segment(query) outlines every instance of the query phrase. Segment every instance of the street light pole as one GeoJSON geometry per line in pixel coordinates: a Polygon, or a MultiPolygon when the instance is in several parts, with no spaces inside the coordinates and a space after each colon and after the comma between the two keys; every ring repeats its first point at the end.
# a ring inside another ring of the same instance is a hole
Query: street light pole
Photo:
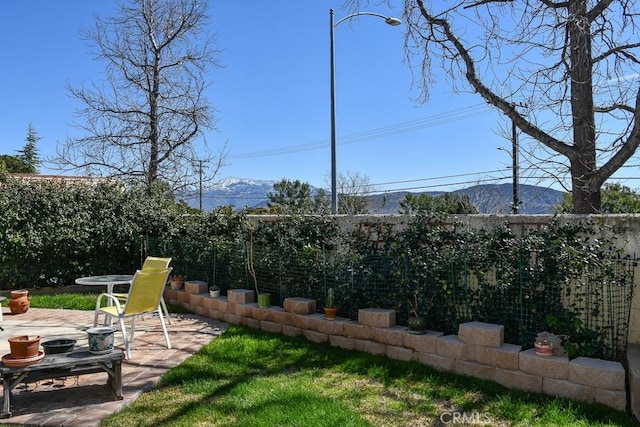
{"type": "Polygon", "coordinates": [[[372,12],[358,12],[346,16],[334,23],[334,10],[330,8],[330,85],[331,99],[330,103],[331,111],[330,118],[331,116],[331,215],[337,214],[338,210],[337,177],[336,146],[336,131],[335,86],[335,58],[334,31],[335,27],[341,23],[356,16],[366,15],[378,17],[384,19],[387,24],[393,26],[397,26],[402,23],[399,19],[372,12]]]}

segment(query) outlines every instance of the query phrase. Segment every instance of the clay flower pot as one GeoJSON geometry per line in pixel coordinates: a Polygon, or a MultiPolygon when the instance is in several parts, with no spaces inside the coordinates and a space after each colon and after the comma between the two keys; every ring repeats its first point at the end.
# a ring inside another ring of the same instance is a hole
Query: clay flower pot
{"type": "Polygon", "coordinates": [[[536,354],[543,356],[552,356],[554,353],[554,346],[550,344],[548,344],[534,343],[534,350],[536,354]]]}
{"type": "Polygon", "coordinates": [[[38,355],[40,342],[40,336],[34,336],[30,337],[25,335],[8,338],[9,343],[11,352],[11,356],[15,359],[22,359],[34,357],[38,355]]]}
{"type": "Polygon", "coordinates": [[[14,291],[11,291],[11,298],[8,305],[12,314],[20,314],[25,313],[29,309],[30,303],[30,298],[28,295],[28,290],[18,290],[14,291]]]}
{"type": "Polygon", "coordinates": [[[323,309],[325,313],[327,320],[335,320],[337,315],[337,308],[333,307],[324,307],[323,309]]]}

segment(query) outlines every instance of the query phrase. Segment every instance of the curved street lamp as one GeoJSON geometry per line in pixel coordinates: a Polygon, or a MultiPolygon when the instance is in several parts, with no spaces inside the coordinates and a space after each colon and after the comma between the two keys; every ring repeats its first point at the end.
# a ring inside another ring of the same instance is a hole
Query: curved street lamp
{"type": "Polygon", "coordinates": [[[366,15],[378,17],[384,19],[385,23],[392,26],[398,26],[402,23],[399,19],[372,12],[358,12],[346,16],[334,23],[334,10],[330,8],[330,79],[331,101],[331,211],[332,215],[336,215],[338,210],[337,187],[336,145],[336,123],[335,100],[335,60],[334,37],[334,30],[336,26],[345,21],[354,17],[359,16],[366,15]]]}

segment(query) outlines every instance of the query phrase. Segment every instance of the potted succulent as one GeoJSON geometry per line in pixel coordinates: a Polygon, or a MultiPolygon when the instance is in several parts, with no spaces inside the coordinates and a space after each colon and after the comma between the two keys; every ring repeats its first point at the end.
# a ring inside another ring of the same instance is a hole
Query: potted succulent
{"type": "Polygon", "coordinates": [[[534,350],[536,354],[543,356],[550,356],[558,353],[561,349],[562,338],[554,333],[544,331],[539,333],[538,333],[534,341],[534,350]]]}
{"type": "Polygon", "coordinates": [[[423,334],[427,332],[427,321],[426,317],[420,316],[419,313],[418,292],[416,291],[408,301],[410,309],[410,313],[409,317],[407,321],[408,328],[408,332],[414,334],[423,334]]]}
{"type": "Polygon", "coordinates": [[[337,309],[335,306],[335,298],[333,288],[328,288],[325,303],[324,310],[327,320],[335,320],[337,315],[337,309]]]}
{"type": "Polygon", "coordinates": [[[214,284],[209,287],[209,293],[211,297],[215,298],[219,297],[220,293],[220,288],[216,285],[214,284]]]}

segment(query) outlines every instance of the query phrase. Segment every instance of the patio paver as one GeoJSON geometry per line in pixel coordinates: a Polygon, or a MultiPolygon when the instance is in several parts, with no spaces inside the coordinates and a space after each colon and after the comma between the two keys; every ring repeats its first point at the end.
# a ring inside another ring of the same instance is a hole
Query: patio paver
{"type": "MultiPolygon", "coordinates": [[[[106,384],[106,374],[102,373],[37,382],[26,386],[18,385],[14,391],[12,401],[13,417],[0,420],[0,424],[6,423],[51,426],[97,426],[103,418],[119,410],[133,401],[142,393],[155,385],[166,371],[178,365],[224,331],[228,325],[216,320],[196,315],[171,314],[172,325],[167,325],[173,349],[167,349],[159,322],[148,315],[136,321],[136,335],[131,347],[134,358],[123,362],[122,368],[124,400],[114,400],[106,384]]],[[[0,325],[5,330],[0,332],[0,354],[10,353],[7,338],[18,335],[41,335],[41,341],[65,337],[77,339],[76,350],[87,346],[86,328],[92,326],[94,312],[74,310],[54,310],[30,308],[26,314],[12,315],[7,308],[3,308],[4,321],[0,325]]],[[[123,348],[121,333],[116,331],[116,346],[123,348]]]]}

